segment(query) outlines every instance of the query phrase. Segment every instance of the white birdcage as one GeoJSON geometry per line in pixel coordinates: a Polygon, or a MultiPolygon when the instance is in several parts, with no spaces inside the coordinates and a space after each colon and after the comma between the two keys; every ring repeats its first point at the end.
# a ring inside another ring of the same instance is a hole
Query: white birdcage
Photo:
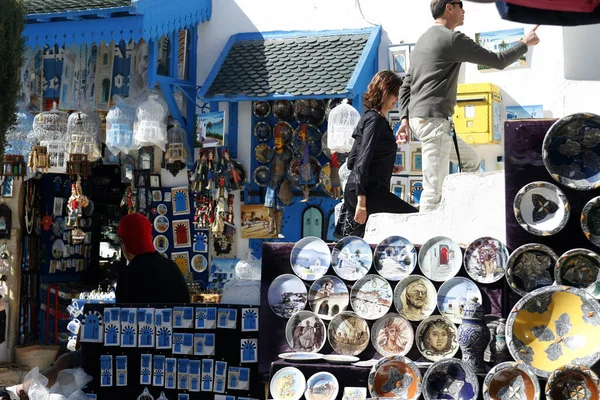
{"type": "Polygon", "coordinates": [[[355,108],[348,104],[346,99],[344,99],[341,104],[337,106],[329,113],[327,133],[327,147],[333,152],[342,153],[346,153],[350,151],[354,142],[352,134],[360,119],[360,114],[355,108]]]}
{"type": "Polygon", "coordinates": [[[11,127],[8,131],[6,137],[6,141],[5,154],[10,155],[23,155],[26,160],[31,149],[31,143],[29,140],[29,136],[33,128],[34,116],[21,107],[16,115],[17,115],[17,124],[11,127]]]}
{"type": "Polygon", "coordinates": [[[67,154],[86,154],[88,161],[93,162],[97,160],[101,157],[101,152],[99,143],[99,139],[101,128],[101,121],[95,112],[91,112],[75,111],[69,116],[67,130],[67,154]]]}
{"type": "Polygon", "coordinates": [[[186,163],[187,153],[185,146],[185,140],[187,133],[180,125],[176,120],[173,127],[167,132],[168,143],[166,148],[165,163],[172,164],[178,161],[184,164],[186,163]]]}
{"type": "Polygon", "coordinates": [[[34,118],[33,127],[30,137],[31,144],[39,143],[40,146],[47,148],[50,172],[64,172],[66,168],[66,158],[65,153],[66,145],[65,140],[69,115],[59,110],[55,101],[51,110],[37,114],[34,118]]]}
{"type": "Polygon", "coordinates": [[[133,147],[133,126],[135,119],[135,109],[127,104],[121,97],[117,102],[117,104],[110,109],[106,117],[106,144],[110,152],[116,156],[118,156],[119,152],[128,153],[133,147]]]}
{"type": "Polygon", "coordinates": [[[134,140],[137,148],[156,145],[164,152],[167,139],[167,132],[165,120],[168,112],[159,100],[159,96],[155,94],[151,94],[147,100],[138,106],[136,116],[137,117],[134,128],[134,140]]]}

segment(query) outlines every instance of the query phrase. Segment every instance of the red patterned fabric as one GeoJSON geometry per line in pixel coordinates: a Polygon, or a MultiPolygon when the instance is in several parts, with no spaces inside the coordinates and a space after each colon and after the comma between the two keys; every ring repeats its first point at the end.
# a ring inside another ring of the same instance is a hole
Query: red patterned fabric
{"type": "Polygon", "coordinates": [[[528,7],[547,10],[589,13],[593,12],[598,5],[600,5],[600,0],[503,0],[507,3],[528,7]]]}

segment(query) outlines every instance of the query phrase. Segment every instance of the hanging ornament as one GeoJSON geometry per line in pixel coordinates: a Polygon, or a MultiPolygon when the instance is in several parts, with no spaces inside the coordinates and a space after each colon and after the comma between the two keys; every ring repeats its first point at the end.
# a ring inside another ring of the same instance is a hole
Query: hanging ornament
{"type": "Polygon", "coordinates": [[[45,216],[42,218],[41,223],[42,227],[44,231],[49,231],[54,223],[50,215],[46,212],[45,216]]]}
{"type": "Polygon", "coordinates": [[[86,155],[89,162],[94,162],[101,157],[101,152],[99,144],[99,139],[101,128],[101,121],[98,115],[92,111],[87,112],[81,111],[75,111],[69,116],[67,128],[67,153],[70,155],[81,154],[86,155]]]}
{"type": "Polygon", "coordinates": [[[11,127],[6,134],[6,142],[4,160],[3,176],[25,176],[27,173],[27,167],[25,163],[31,150],[31,144],[28,139],[29,134],[33,128],[33,115],[26,111],[24,108],[20,107],[17,113],[17,124],[11,127]]]}
{"type": "Polygon", "coordinates": [[[36,115],[34,119],[33,126],[29,139],[32,144],[38,144],[47,149],[47,156],[42,150],[32,147],[32,153],[36,153],[33,159],[30,155],[30,168],[43,170],[49,168],[53,168],[58,172],[63,172],[66,167],[66,160],[65,156],[67,127],[69,116],[67,113],[58,110],[56,102],[53,102],[53,108],[49,111],[43,112],[36,115]]]}
{"type": "Polygon", "coordinates": [[[83,213],[83,209],[88,206],[89,202],[88,198],[84,194],[81,185],[81,178],[77,177],[77,183],[71,185],[71,195],[68,200],[67,207],[69,211],[66,226],[75,228],[79,226],[79,220],[83,213]]]}
{"type": "Polygon", "coordinates": [[[179,171],[186,168],[186,160],[188,156],[188,153],[185,147],[185,144],[187,133],[176,120],[173,127],[167,132],[167,138],[168,140],[165,153],[163,167],[171,172],[173,176],[176,176],[179,171]]]}
{"type": "Polygon", "coordinates": [[[109,111],[106,117],[106,144],[109,150],[113,155],[118,156],[119,152],[128,153],[133,149],[133,127],[135,120],[135,109],[127,104],[122,98],[118,97],[116,104],[109,111]]]}
{"type": "Polygon", "coordinates": [[[159,96],[155,94],[151,94],[147,100],[138,106],[136,113],[136,121],[134,127],[134,140],[137,148],[155,145],[165,152],[165,147],[167,140],[165,119],[167,115],[167,109],[159,102],[159,96]]]}
{"type": "Polygon", "coordinates": [[[346,153],[350,151],[354,142],[352,135],[353,132],[360,119],[360,113],[352,106],[348,104],[346,99],[344,99],[341,104],[332,109],[328,116],[327,139],[327,143],[326,145],[330,152],[346,153]]]}

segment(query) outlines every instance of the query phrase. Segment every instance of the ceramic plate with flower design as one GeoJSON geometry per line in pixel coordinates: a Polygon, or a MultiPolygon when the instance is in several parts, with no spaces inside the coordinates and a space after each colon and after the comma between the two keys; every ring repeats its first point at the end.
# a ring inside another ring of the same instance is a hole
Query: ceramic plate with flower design
{"type": "Polygon", "coordinates": [[[437,292],[435,287],[431,281],[423,276],[413,275],[409,275],[399,282],[394,289],[394,304],[397,312],[411,321],[421,321],[428,317],[435,311],[437,304],[437,292]]]}
{"type": "Polygon", "coordinates": [[[470,302],[482,304],[482,296],[478,286],[472,281],[463,277],[455,277],[442,284],[438,290],[437,301],[438,308],[441,314],[456,324],[461,324],[464,313],[464,307],[470,302]]]}
{"type": "Polygon", "coordinates": [[[438,315],[434,315],[421,322],[417,328],[415,342],[420,353],[427,359],[435,362],[443,359],[452,358],[457,352],[459,348],[458,339],[458,331],[454,323],[447,318],[438,315]]]}
{"type": "Polygon", "coordinates": [[[587,239],[595,245],[600,247],[600,196],[592,199],[585,205],[582,211],[580,224],[583,232],[587,239]]]}
{"type": "Polygon", "coordinates": [[[385,239],[376,247],[374,255],[376,269],[379,274],[385,278],[392,281],[398,281],[412,273],[416,266],[417,258],[417,252],[415,247],[408,239],[398,236],[392,236],[385,239]]]}
{"type": "Polygon", "coordinates": [[[343,355],[348,355],[355,356],[363,352],[368,346],[370,337],[369,326],[365,320],[353,312],[346,311],[336,315],[329,324],[327,334],[329,343],[336,353],[343,355]]]}
{"type": "Polygon", "coordinates": [[[514,214],[517,221],[521,227],[530,233],[539,236],[548,236],[553,235],[561,231],[566,225],[569,219],[570,213],[570,205],[565,195],[556,185],[546,182],[539,181],[530,183],[521,188],[515,197],[513,205],[514,214]]]}
{"type": "Polygon", "coordinates": [[[546,399],[551,400],[561,400],[565,399],[580,400],[587,400],[598,399],[600,396],[600,381],[597,375],[591,369],[586,366],[578,364],[570,364],[559,368],[552,373],[549,378],[546,385],[545,390],[546,399]]]}
{"type": "Polygon", "coordinates": [[[583,290],[566,286],[548,286],[535,290],[518,301],[508,316],[506,327],[506,339],[509,350],[514,359],[530,366],[540,378],[548,378],[553,371],[567,364],[594,365],[600,358],[600,305],[592,296],[583,290]]]}
{"type": "Polygon", "coordinates": [[[464,261],[465,269],[471,278],[476,281],[482,283],[492,283],[498,281],[504,276],[505,270],[509,255],[508,249],[502,242],[494,238],[488,237],[482,237],[474,241],[470,244],[465,252],[464,261]]]}
{"type": "Polygon", "coordinates": [[[370,269],[373,261],[373,254],[371,248],[368,243],[361,238],[352,236],[348,236],[338,241],[332,251],[332,266],[336,274],[344,280],[355,281],[365,276],[370,269]]]}
{"type": "Polygon", "coordinates": [[[371,395],[375,398],[400,398],[409,400],[418,399],[421,393],[422,387],[421,383],[422,379],[421,374],[418,368],[409,358],[399,355],[384,357],[377,362],[371,369],[368,379],[368,388],[371,395]]]}
{"type": "Polygon", "coordinates": [[[353,286],[350,293],[350,302],[353,309],[358,315],[368,320],[374,320],[383,317],[389,310],[393,303],[393,292],[391,287],[387,280],[378,275],[371,274],[365,276],[357,281],[353,286]]]}
{"type": "Polygon", "coordinates": [[[462,262],[462,251],[459,245],[451,239],[443,236],[439,236],[428,240],[421,248],[418,255],[418,260],[420,268],[424,275],[433,281],[439,282],[443,282],[455,276],[461,268],[462,262]]]}
{"type": "Polygon", "coordinates": [[[488,373],[485,378],[482,390],[484,400],[539,400],[540,396],[540,387],[538,379],[533,370],[528,366],[524,364],[510,361],[495,365],[488,373]]]}
{"type": "Polygon", "coordinates": [[[553,284],[553,277],[555,265],[558,259],[557,255],[547,246],[536,243],[532,243],[521,246],[514,251],[509,258],[505,273],[507,281],[512,290],[523,297],[535,289],[553,284]]]}
{"type": "Polygon", "coordinates": [[[273,399],[274,400],[299,400],[304,394],[306,387],[306,379],[299,369],[292,367],[285,367],[276,372],[273,376],[270,383],[270,393],[273,399]]]}
{"type": "Polygon", "coordinates": [[[579,249],[573,249],[566,252],[558,259],[554,272],[554,278],[558,284],[571,286],[585,290],[597,299],[600,299],[600,255],[590,250],[581,248],[579,249]]]}
{"type": "Polygon", "coordinates": [[[371,337],[372,343],[377,352],[383,356],[400,355],[406,355],[410,350],[414,341],[414,334],[412,326],[408,320],[398,314],[390,313],[375,322],[372,328],[371,337]]]}
{"type": "Polygon", "coordinates": [[[477,376],[470,366],[461,360],[455,359],[446,359],[434,363],[427,371],[423,379],[423,397],[427,400],[448,399],[475,400],[478,396],[479,384],[477,376]]]}

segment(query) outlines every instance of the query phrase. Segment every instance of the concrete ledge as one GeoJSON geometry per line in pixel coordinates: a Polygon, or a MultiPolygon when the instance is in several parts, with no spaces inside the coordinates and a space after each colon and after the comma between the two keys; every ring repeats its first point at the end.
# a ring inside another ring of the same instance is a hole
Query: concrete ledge
{"type": "Polygon", "coordinates": [[[504,171],[499,171],[481,173],[465,173],[449,175],[444,182],[442,202],[438,209],[430,212],[411,214],[391,214],[385,213],[371,215],[367,223],[364,239],[371,244],[377,244],[389,236],[396,235],[402,236],[416,244],[422,244],[434,236],[448,236],[460,244],[467,245],[477,238],[484,236],[491,236],[506,243],[506,221],[504,199],[504,171]]]}

